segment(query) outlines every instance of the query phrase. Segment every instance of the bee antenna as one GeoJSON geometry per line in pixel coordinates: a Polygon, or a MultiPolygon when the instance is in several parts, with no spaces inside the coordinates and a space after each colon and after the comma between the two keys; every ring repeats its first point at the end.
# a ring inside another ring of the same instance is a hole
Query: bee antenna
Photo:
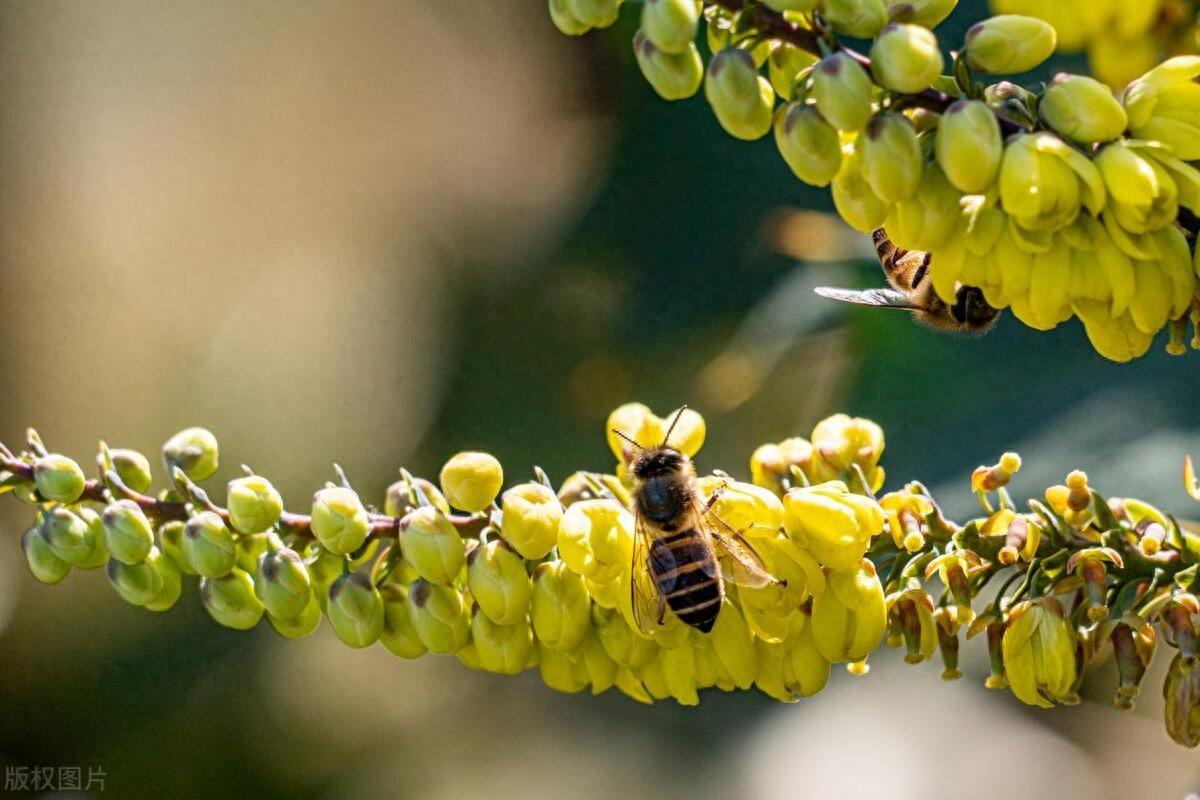
{"type": "Polygon", "coordinates": [[[677,411],[667,431],[663,441],[662,447],[666,447],[669,441],[671,435],[676,425],[684,412],[688,410],[688,406],[685,404],[677,411]]]}
{"type": "Polygon", "coordinates": [[[611,432],[617,435],[633,446],[635,448],[639,450],[643,449],[640,444],[628,435],[617,429],[613,428],[611,432]]]}

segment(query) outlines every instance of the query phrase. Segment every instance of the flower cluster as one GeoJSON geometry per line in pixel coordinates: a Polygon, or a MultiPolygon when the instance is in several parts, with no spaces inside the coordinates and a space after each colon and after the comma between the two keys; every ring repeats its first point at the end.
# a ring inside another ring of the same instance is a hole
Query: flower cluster
{"type": "Polygon", "coordinates": [[[1031,15],[1049,22],[1057,32],[1059,50],[1066,52],[1086,51],[1093,74],[1117,91],[1170,55],[1194,52],[1200,47],[1200,27],[1197,23],[1200,10],[1194,0],[1140,0],[1133,2],[1118,0],[1060,0],[1050,3],[1033,0],[991,0],[994,13],[1031,15]]]}
{"type": "MultiPolygon", "coordinates": [[[[944,679],[958,678],[959,640],[983,634],[991,659],[990,688],[1010,688],[1018,700],[1038,706],[1075,702],[1085,667],[1111,656],[1119,669],[1114,704],[1129,708],[1160,638],[1176,652],[1164,687],[1168,733],[1186,746],[1200,744],[1200,644],[1197,637],[1200,539],[1154,507],[1131,498],[1105,499],[1076,471],[1019,512],[1004,488],[1021,465],[1014,453],[970,478],[985,513],[961,526],[947,520],[923,485],[913,482],[882,496],[884,433],[871,421],[836,414],[816,425],[810,436],[761,445],[750,457],[748,483],[719,471],[697,477],[697,491],[710,498],[713,517],[738,530],[780,583],[749,589],[726,581],[726,597],[711,633],[700,633],[671,614],[648,636],[635,624],[631,605],[632,555],[637,526],[630,511],[629,439],[649,448],[663,442],[667,423],[644,406],[631,403],[612,412],[608,427],[616,466],[609,472],[575,472],[555,488],[543,472],[505,489],[502,466],[488,453],[458,453],[444,465],[436,482],[407,473],[388,489],[381,512],[366,505],[343,474],[314,494],[308,515],[289,512],[270,481],[249,471],[228,483],[226,506],[220,506],[198,485],[218,470],[218,443],[206,429],[188,429],[169,440],[162,451],[170,486],[152,494],[151,466],[143,454],[101,446],[94,480],[71,458],[48,451],[35,432],[19,455],[0,445],[0,489],[34,506],[37,519],[21,540],[29,569],[42,583],[59,583],[74,569],[105,568],[112,587],[130,604],[161,612],[179,601],[183,576],[197,576],[205,609],[219,624],[246,630],[265,620],[284,638],[305,638],[327,618],[337,638],[354,648],[380,644],[402,658],[451,653],[471,668],[509,675],[536,668],[547,685],[565,692],[619,690],[643,703],[669,698],[695,705],[701,689],[753,687],[786,703],[821,691],[835,663],[865,674],[868,656],[885,640],[914,664],[942,655],[944,679]]],[[[677,421],[671,443],[690,456],[702,448],[706,431],[701,415],[687,411],[677,421]]],[[[1200,501],[1200,487],[1188,462],[1185,478],[1190,494],[1200,501]]]]}
{"type": "MultiPolygon", "coordinates": [[[[1056,29],[1037,17],[1005,14],[975,24],[949,60],[932,29],[954,10],[955,0],[646,0],[633,44],[639,65],[648,82],[665,99],[687,98],[701,89],[721,126],[734,137],[754,140],[772,133],[783,160],[799,179],[814,186],[829,186],[839,215],[864,234],[882,227],[898,247],[931,253],[930,280],[939,297],[952,304],[959,285],[977,286],[995,308],[1009,308],[1025,324],[1043,331],[1078,316],[1096,350],[1110,360],[1127,361],[1146,353],[1158,331],[1170,327],[1169,352],[1186,352],[1187,325],[1200,319],[1197,281],[1200,259],[1193,254],[1200,200],[1200,57],[1175,57],[1140,76],[1117,98],[1104,84],[1088,76],[1061,74],[1035,91],[1004,80],[984,85],[976,76],[1022,73],[1041,64],[1056,49],[1056,29]],[[843,46],[839,36],[872,39],[869,57],[843,46]],[[702,25],[706,30],[707,67],[696,42],[702,25]]],[[[550,0],[551,14],[562,31],[575,34],[613,22],[619,11],[619,0],[550,0]]]]}

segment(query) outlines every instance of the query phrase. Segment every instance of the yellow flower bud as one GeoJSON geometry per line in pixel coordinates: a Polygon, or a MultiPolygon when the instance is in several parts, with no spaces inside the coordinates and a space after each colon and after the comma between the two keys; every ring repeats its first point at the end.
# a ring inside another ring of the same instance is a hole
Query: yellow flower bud
{"type": "Polygon", "coordinates": [[[409,610],[411,623],[423,645],[432,653],[454,653],[463,647],[469,640],[471,621],[461,594],[452,586],[431,583],[419,578],[409,588],[409,610]]]}
{"type": "Polygon", "coordinates": [[[614,24],[618,17],[621,0],[567,0],[567,4],[576,19],[588,26],[598,28],[604,28],[614,24]]]}
{"type": "Polygon", "coordinates": [[[907,93],[917,93],[929,87],[940,77],[944,63],[936,36],[925,27],[913,24],[889,24],[875,40],[870,51],[872,72],[879,84],[895,91],[907,93]]]}
{"type": "Polygon", "coordinates": [[[235,568],[224,576],[215,578],[204,577],[200,582],[201,596],[204,606],[209,613],[219,624],[238,630],[247,630],[254,627],[263,616],[264,608],[255,593],[253,580],[249,574],[242,570],[235,568]]]}
{"type": "Polygon", "coordinates": [[[268,620],[273,629],[280,635],[289,639],[302,639],[314,633],[319,626],[323,616],[321,605],[316,596],[310,593],[308,602],[297,616],[290,618],[281,618],[267,613],[268,620]]]}
{"type": "Polygon", "coordinates": [[[258,561],[255,582],[256,593],[265,608],[274,618],[289,619],[299,616],[312,601],[312,582],[307,568],[300,556],[289,548],[282,548],[264,554],[258,561]]]}
{"type": "Polygon", "coordinates": [[[769,80],[759,75],[751,54],[738,48],[728,48],[715,54],[709,64],[705,81],[705,95],[722,127],[736,138],[751,140],[760,138],[771,129],[774,93],[769,80]]]}
{"type": "Polygon", "coordinates": [[[942,116],[937,132],[935,150],[938,164],[951,184],[960,191],[969,194],[981,193],[988,189],[996,179],[1003,154],[1003,145],[999,125],[993,112],[983,102],[976,100],[961,100],[953,103],[942,116]]]}
{"type": "Polygon", "coordinates": [[[785,100],[791,100],[796,79],[801,72],[810,68],[818,61],[817,57],[808,51],[786,42],[774,42],[767,62],[769,79],[776,94],[785,100]]]}
{"type": "Polygon", "coordinates": [[[353,648],[366,648],[379,639],[384,627],[384,605],[382,597],[369,578],[361,573],[347,573],[333,582],[328,591],[327,613],[335,633],[342,642],[353,648]]]}
{"type": "Polygon", "coordinates": [[[858,38],[870,38],[875,36],[886,26],[888,19],[888,12],[883,0],[824,0],[824,18],[839,33],[858,38]]]}
{"type": "Polygon", "coordinates": [[[427,653],[427,649],[413,623],[413,614],[408,588],[392,582],[384,585],[380,591],[384,604],[384,625],[380,635],[380,640],[389,651],[402,658],[411,659],[427,653]]]}
{"type": "Polygon", "coordinates": [[[848,472],[854,464],[860,465],[872,484],[872,489],[877,488],[872,473],[875,469],[885,447],[883,431],[878,424],[863,418],[852,418],[845,414],[836,414],[819,422],[814,428],[811,439],[820,463],[833,472],[825,475],[832,477],[848,472]]]}
{"type": "Polygon", "coordinates": [[[783,12],[787,11],[806,12],[810,12],[818,7],[820,0],[763,0],[763,4],[776,11],[783,12]]]}
{"type": "Polygon", "coordinates": [[[815,696],[827,685],[831,670],[831,664],[819,651],[813,638],[813,628],[810,617],[805,613],[796,614],[793,630],[786,645],[785,680],[790,690],[805,698],[815,696]]]}
{"type": "Polygon", "coordinates": [[[680,705],[691,706],[699,705],[699,698],[697,692],[697,674],[694,649],[689,642],[677,647],[665,648],[660,651],[659,659],[668,692],[680,705]]]}
{"type": "Polygon", "coordinates": [[[39,493],[46,501],[68,504],[76,503],[82,495],[86,484],[86,478],[79,464],[69,457],[59,454],[50,454],[38,458],[34,463],[34,480],[39,493]]]}
{"type": "Polygon", "coordinates": [[[499,493],[503,483],[503,471],[499,461],[489,454],[480,452],[460,452],[447,461],[440,472],[439,479],[443,493],[451,506],[469,512],[478,512],[489,506],[499,493]]]}
{"type": "Polygon", "coordinates": [[[210,511],[202,511],[186,523],[182,543],[182,549],[184,557],[190,567],[199,575],[210,578],[217,578],[227,574],[236,566],[237,552],[233,536],[219,515],[210,511]]]}
{"type": "Polygon", "coordinates": [[[571,650],[578,646],[589,629],[591,619],[590,602],[582,577],[571,571],[563,561],[540,563],[534,571],[530,614],[535,635],[542,644],[554,650],[571,650]]]}
{"type": "Polygon", "coordinates": [[[1033,69],[1044,61],[1053,53],[1058,38],[1053,26],[1033,17],[1016,15],[998,15],[975,24],[966,34],[966,58],[971,68],[987,73],[1006,74],[1022,73],[1033,69]]]}
{"type": "Polygon", "coordinates": [[[467,557],[467,580],[472,596],[478,604],[482,612],[494,622],[501,625],[512,625],[525,618],[528,611],[531,597],[531,584],[523,561],[506,542],[494,540],[473,548],[467,557]]]}
{"type": "Polygon", "coordinates": [[[874,86],[864,69],[853,59],[841,52],[837,52],[821,60],[812,73],[812,96],[822,117],[840,131],[859,131],[865,127],[871,115],[874,86]]]}
{"type": "Polygon", "coordinates": [[[1083,204],[1095,215],[1104,207],[1106,197],[1102,179],[1094,164],[1050,133],[1018,134],[1006,146],[1001,166],[999,186],[1002,207],[1021,227],[1036,231],[1059,230],[1075,220],[1083,204]]]}
{"type": "Polygon", "coordinates": [[[1120,104],[1105,85],[1090,77],[1060,73],[1050,84],[1038,106],[1039,113],[1051,128],[1067,138],[1080,143],[1089,144],[1110,141],[1121,136],[1127,125],[1126,113],[1120,104]]]}
{"type": "Polygon", "coordinates": [[[591,687],[592,694],[600,694],[613,686],[616,680],[619,666],[606,652],[595,630],[591,629],[588,633],[578,649],[576,669],[577,675],[581,673],[591,687]]]}
{"type": "Polygon", "coordinates": [[[520,619],[515,623],[507,625],[498,624],[482,613],[476,613],[472,622],[472,640],[476,648],[481,667],[490,672],[502,674],[518,674],[528,666],[534,651],[534,642],[532,632],[527,621],[520,619]]]}
{"type": "Polygon", "coordinates": [[[451,583],[459,576],[465,561],[463,540],[454,526],[439,510],[432,506],[424,506],[411,512],[401,520],[399,528],[399,543],[405,559],[422,578],[434,583],[451,583]]]}
{"type": "Polygon", "coordinates": [[[74,566],[82,566],[94,563],[98,560],[97,551],[106,552],[103,543],[103,528],[96,529],[80,514],[62,506],[51,507],[44,513],[40,527],[40,534],[52,551],[61,559],[74,566]]]}
{"type": "Polygon", "coordinates": [[[645,0],[641,16],[641,30],[657,49],[670,54],[684,53],[693,43],[697,32],[700,16],[700,5],[693,0],[645,0]]]}
{"type": "Polygon", "coordinates": [[[692,409],[677,410],[667,415],[665,419],[656,415],[645,404],[631,403],[619,407],[610,414],[605,425],[606,440],[612,452],[622,464],[627,464],[632,456],[630,445],[613,431],[619,431],[645,448],[655,448],[666,444],[693,457],[703,445],[706,434],[706,427],[703,417],[692,409]],[[666,431],[674,421],[670,442],[665,442],[666,431]]]}
{"type": "MultiPolygon", "coordinates": [[[[148,491],[152,484],[152,479],[150,465],[148,460],[142,453],[129,449],[113,449],[108,453],[113,468],[124,485],[136,492],[143,493],[148,491]]],[[[103,454],[97,458],[102,462],[103,454]]]]}
{"type": "Polygon", "coordinates": [[[842,161],[842,149],[838,131],[823,119],[814,107],[798,102],[793,102],[782,106],[775,112],[774,131],[777,148],[784,160],[798,178],[812,186],[827,186],[837,174],[842,161]]]}
{"type": "Polygon", "coordinates": [[[268,480],[260,476],[255,475],[236,479],[228,484],[228,507],[231,524],[235,530],[245,534],[251,534],[265,531],[273,527],[280,517],[283,509],[283,504],[281,495],[268,480]]]}
{"type": "Polygon", "coordinates": [[[768,489],[777,494],[782,494],[786,485],[789,489],[793,481],[792,468],[798,468],[811,480],[813,473],[814,448],[810,442],[800,437],[793,437],[776,444],[761,445],[751,456],[750,465],[752,480],[754,484],[768,489]]]}
{"type": "Polygon", "coordinates": [[[911,199],[894,204],[884,223],[889,237],[896,245],[904,248],[936,252],[938,268],[932,271],[936,281],[950,259],[942,253],[956,236],[962,218],[960,193],[948,181],[937,164],[928,164],[922,173],[920,185],[911,199]]]}
{"type": "Polygon", "coordinates": [[[1180,56],[1168,60],[1150,71],[1131,84],[1125,92],[1123,100],[1131,132],[1136,138],[1156,141],[1169,146],[1175,156],[1186,161],[1200,159],[1200,84],[1195,83],[1200,74],[1200,56],[1180,56]]]}
{"type": "Polygon", "coordinates": [[[577,670],[576,665],[572,660],[570,654],[547,647],[544,643],[538,642],[538,667],[543,683],[549,687],[558,691],[569,693],[577,693],[587,686],[587,681],[583,670],[577,670]]]}
{"type": "Polygon", "coordinates": [[[734,530],[749,536],[759,535],[773,537],[777,534],[783,520],[783,506],[778,496],[762,487],[713,475],[699,478],[698,484],[701,495],[707,499],[715,493],[717,497],[711,509],[713,515],[734,530]]]}
{"type": "Polygon", "coordinates": [[[503,512],[501,535],[524,558],[535,560],[546,556],[557,542],[560,523],[564,512],[559,500],[551,489],[539,483],[526,483],[511,488],[504,493],[501,500],[503,512]]]}
{"type": "Polygon", "coordinates": [[[784,529],[800,547],[805,548],[826,567],[845,571],[857,568],[873,537],[882,531],[884,520],[883,511],[875,501],[863,496],[849,493],[844,485],[836,481],[805,488],[793,488],[784,497],[784,529]]]}
{"type": "Polygon", "coordinates": [[[895,22],[904,23],[910,23],[932,29],[938,25],[952,13],[957,4],[957,0],[887,0],[889,19],[895,22]]]}
{"type": "Polygon", "coordinates": [[[420,504],[420,495],[424,495],[424,499],[444,514],[449,515],[451,510],[440,490],[430,481],[423,478],[412,477],[395,482],[387,488],[385,499],[385,514],[397,518],[404,516],[420,504]]]}
{"type": "Polygon", "coordinates": [[[858,141],[862,154],[861,168],[874,194],[888,204],[912,198],[921,182],[923,161],[916,134],[910,122],[902,114],[884,113],[873,117],[858,141]]]}
{"type": "Polygon", "coordinates": [[[557,540],[560,557],[573,572],[601,583],[615,579],[628,567],[632,554],[634,521],[631,513],[614,500],[584,500],[573,504],[564,514],[560,523],[557,540]]]}
{"type": "Polygon", "coordinates": [[[600,609],[593,612],[593,617],[597,636],[608,655],[620,666],[638,670],[656,658],[659,648],[654,642],[639,635],[627,624],[623,615],[617,612],[600,609]]]}
{"type": "Polygon", "coordinates": [[[836,569],[829,575],[826,591],[814,597],[810,624],[816,648],[825,659],[833,663],[862,661],[881,643],[887,624],[887,613],[884,593],[879,578],[870,562],[864,559],[857,569],[843,570],[836,569]]]}
{"type": "Polygon", "coordinates": [[[679,100],[693,96],[699,89],[704,77],[704,67],[698,48],[692,42],[679,53],[667,53],[657,47],[640,29],[635,34],[633,41],[634,52],[640,69],[646,80],[664,100],[679,100]]]}
{"type": "Polygon", "coordinates": [[[869,233],[882,225],[889,212],[889,205],[874,193],[865,177],[862,166],[861,144],[857,142],[846,143],[843,149],[843,160],[839,171],[832,181],[832,197],[838,213],[852,227],[863,233],[869,233]]]}
{"type": "Polygon", "coordinates": [[[1031,601],[1021,601],[1009,612],[1007,625],[1003,637],[1003,656],[1006,675],[1014,695],[1027,704],[1048,708],[1054,704],[1050,700],[1062,701],[1072,690],[1076,675],[1075,634],[1058,601],[1051,597],[1044,597],[1031,601]]]}
{"type": "Polygon", "coordinates": [[[583,34],[590,30],[590,26],[584,23],[575,16],[571,0],[549,0],[548,5],[551,18],[556,27],[565,35],[578,36],[583,34]]]}
{"type": "Polygon", "coordinates": [[[362,546],[370,530],[369,516],[357,494],[352,489],[341,487],[330,487],[318,491],[314,496],[311,520],[313,534],[325,549],[337,555],[345,555],[353,552],[362,546]]]}

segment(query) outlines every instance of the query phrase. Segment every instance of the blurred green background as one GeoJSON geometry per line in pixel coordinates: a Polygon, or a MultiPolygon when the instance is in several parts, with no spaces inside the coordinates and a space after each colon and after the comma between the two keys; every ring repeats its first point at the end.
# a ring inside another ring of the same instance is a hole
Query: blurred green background
{"type": "MultiPolygon", "coordinates": [[[[558,480],[574,469],[610,467],[601,427],[612,406],[636,398],[663,412],[686,401],[706,415],[710,432],[700,465],[744,475],[754,445],[806,432],[836,410],[874,418],[887,430],[889,486],[920,477],[959,515],[972,513],[967,475],[1010,448],[1027,458],[1014,490],[1032,494],[1081,466],[1106,493],[1139,495],[1187,518],[1200,516],[1180,488],[1183,455],[1200,452],[1200,356],[1171,359],[1158,347],[1138,363],[1117,367],[1094,354],[1077,324],[1038,334],[1007,318],[986,339],[939,337],[898,314],[846,311],[811,295],[815,284],[880,284],[867,242],[828,216],[828,196],[794,181],[768,140],[745,144],[723,134],[701,98],[668,105],[641,81],[628,44],[638,15],[633,3],[614,29],[573,41],[557,34],[540,1],[238,3],[18,0],[0,5],[0,61],[6,97],[0,127],[0,439],[17,444],[32,423],[53,447],[90,461],[97,439],[150,452],[179,427],[206,424],[223,440],[223,482],[245,461],[274,479],[297,509],[340,461],[363,491],[378,499],[401,465],[430,476],[455,449],[491,450],[517,482],[539,464],[558,480]]],[[[621,696],[558,696],[529,674],[513,679],[472,673],[448,656],[401,662],[379,647],[361,653],[341,646],[327,628],[299,644],[278,639],[268,627],[236,634],[206,618],[192,584],[175,610],[159,616],[125,606],[95,572],[46,588],[26,574],[18,542],[28,510],[0,503],[0,766],[103,766],[106,796],[315,798],[661,796],[976,798],[1179,797],[1200,788],[1200,765],[1161,731],[1160,662],[1132,715],[1107,707],[1114,677],[1107,667],[1089,677],[1084,705],[1042,713],[983,689],[982,644],[968,644],[966,680],[941,685],[938,666],[907,667],[885,652],[865,679],[836,674],[820,697],[785,707],[755,694],[705,694],[700,708],[642,707],[621,696]]],[[[985,8],[971,0],[938,32],[949,49],[985,8]]]]}

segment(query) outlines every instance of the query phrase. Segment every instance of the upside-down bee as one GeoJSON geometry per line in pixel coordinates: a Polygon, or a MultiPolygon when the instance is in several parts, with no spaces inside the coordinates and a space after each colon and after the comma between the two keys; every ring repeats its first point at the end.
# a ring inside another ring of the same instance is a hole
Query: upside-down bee
{"type": "Polygon", "coordinates": [[[631,571],[632,610],[637,626],[647,633],[662,624],[668,607],[685,623],[707,634],[715,623],[725,595],[723,579],[744,587],[757,588],[783,583],[769,574],[760,558],[741,535],[715,516],[711,507],[720,494],[716,493],[705,503],[699,491],[694,467],[688,455],[669,446],[670,435],[684,408],[676,414],[660,447],[644,448],[622,432],[613,430],[636,449],[630,467],[634,483],[633,500],[635,532],[631,571]]]}
{"type": "Polygon", "coordinates": [[[961,285],[957,288],[955,302],[949,305],[937,295],[928,279],[931,259],[930,253],[905,250],[894,245],[882,227],[872,233],[873,242],[891,289],[854,290],[822,287],[814,291],[827,298],[868,306],[909,310],[918,321],[937,329],[976,334],[986,333],[998,318],[1000,311],[987,303],[982,291],[976,287],[961,285]]]}

